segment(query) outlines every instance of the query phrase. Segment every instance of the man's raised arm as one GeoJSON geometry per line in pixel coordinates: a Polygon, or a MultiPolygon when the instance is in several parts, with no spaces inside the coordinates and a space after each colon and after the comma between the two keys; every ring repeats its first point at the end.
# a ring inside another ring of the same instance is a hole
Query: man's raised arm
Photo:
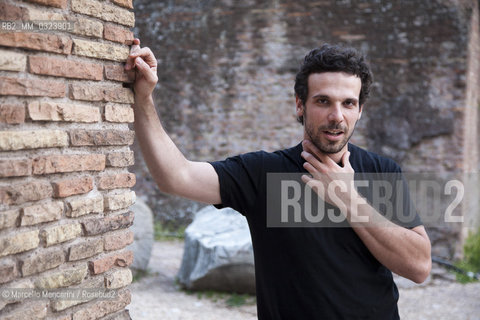
{"type": "MultiPolygon", "coordinates": [[[[155,109],[152,94],[158,80],[157,73],[157,61],[152,52],[149,48],[141,48],[139,39],[135,39],[125,66],[126,70],[135,76],[134,88],[135,94],[135,103],[134,108],[135,120],[134,127],[144,158],[151,174],[162,192],[168,193],[211,204],[217,204],[221,202],[220,196],[218,176],[212,165],[206,162],[194,162],[186,159],[167,134],[163,128],[155,109]]],[[[165,101],[165,107],[176,107],[170,105],[165,101]]]]}
{"type": "MultiPolygon", "coordinates": [[[[377,210],[367,203],[359,200],[364,200],[354,188],[348,188],[346,193],[342,191],[340,201],[346,206],[345,217],[353,229],[375,258],[386,267],[392,271],[417,283],[425,281],[431,270],[431,244],[423,224],[410,229],[400,226],[383,217],[377,210]]],[[[302,180],[317,190],[326,190],[325,186],[348,175],[353,179],[354,171],[349,161],[349,151],[344,153],[341,161],[343,166],[339,165],[326,155],[321,153],[312,142],[305,140],[303,143],[304,151],[301,156],[306,160],[304,167],[312,176],[303,175],[302,180]]],[[[344,186],[352,186],[348,182],[344,186]]]]}

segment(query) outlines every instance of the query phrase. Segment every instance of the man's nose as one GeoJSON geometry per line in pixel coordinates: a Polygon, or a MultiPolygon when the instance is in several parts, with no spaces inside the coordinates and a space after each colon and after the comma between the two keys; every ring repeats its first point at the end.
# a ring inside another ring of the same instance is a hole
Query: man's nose
{"type": "Polygon", "coordinates": [[[341,107],[341,105],[336,104],[332,106],[329,111],[330,111],[328,115],[328,121],[331,122],[338,123],[342,121],[343,119],[343,115],[341,107]]]}

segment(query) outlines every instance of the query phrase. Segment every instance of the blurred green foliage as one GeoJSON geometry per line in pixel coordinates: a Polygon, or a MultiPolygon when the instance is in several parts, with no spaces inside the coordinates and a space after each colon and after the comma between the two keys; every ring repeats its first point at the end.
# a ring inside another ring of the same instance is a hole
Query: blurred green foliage
{"type": "Polygon", "coordinates": [[[248,304],[251,299],[248,299],[252,297],[251,296],[244,294],[233,294],[226,300],[226,304],[231,307],[237,307],[248,304]]]}
{"type": "Polygon", "coordinates": [[[177,228],[173,228],[173,227],[167,224],[165,224],[159,221],[155,221],[154,224],[154,237],[155,241],[164,241],[176,239],[184,239],[185,237],[185,232],[186,226],[182,226],[177,228]]]}
{"type": "MultiPolygon", "coordinates": [[[[456,263],[455,265],[460,268],[468,272],[480,273],[480,227],[477,232],[469,234],[465,242],[464,249],[464,258],[456,263]]],[[[456,275],[457,281],[464,283],[478,281],[466,275],[457,272],[456,275]]]]}
{"type": "Polygon", "coordinates": [[[157,275],[157,273],[153,273],[149,270],[132,270],[132,283],[141,280],[142,278],[152,276],[157,275]]]}
{"type": "Polygon", "coordinates": [[[184,289],[185,292],[190,295],[195,294],[198,299],[206,298],[214,302],[222,302],[229,307],[240,307],[244,305],[256,305],[256,298],[254,295],[244,294],[231,293],[221,292],[211,290],[201,291],[193,291],[184,289]]]}

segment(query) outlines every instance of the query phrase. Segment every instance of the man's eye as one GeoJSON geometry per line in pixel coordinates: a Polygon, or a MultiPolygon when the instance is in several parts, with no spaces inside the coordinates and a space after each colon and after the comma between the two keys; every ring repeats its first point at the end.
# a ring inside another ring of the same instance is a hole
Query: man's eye
{"type": "Polygon", "coordinates": [[[328,100],[326,99],[320,99],[319,98],[318,103],[323,104],[327,104],[328,102],[328,100]]]}
{"type": "Polygon", "coordinates": [[[355,105],[354,101],[353,101],[348,100],[344,102],[345,105],[350,107],[355,106],[355,105]]]}

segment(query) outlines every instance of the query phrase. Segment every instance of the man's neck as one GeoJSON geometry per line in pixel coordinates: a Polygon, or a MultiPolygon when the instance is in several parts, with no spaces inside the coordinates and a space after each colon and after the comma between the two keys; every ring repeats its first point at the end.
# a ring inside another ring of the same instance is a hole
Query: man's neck
{"type": "Polygon", "coordinates": [[[329,157],[336,163],[343,166],[343,164],[341,164],[343,154],[348,150],[347,145],[341,150],[342,151],[332,154],[325,154],[329,157]]]}
{"type": "MultiPolygon", "coordinates": [[[[342,156],[343,158],[344,153],[348,151],[348,142],[339,152],[335,153],[322,153],[325,155],[329,157],[336,163],[343,166],[343,164],[341,164],[342,156]]],[[[308,137],[304,137],[304,139],[311,139],[308,137]]]]}

